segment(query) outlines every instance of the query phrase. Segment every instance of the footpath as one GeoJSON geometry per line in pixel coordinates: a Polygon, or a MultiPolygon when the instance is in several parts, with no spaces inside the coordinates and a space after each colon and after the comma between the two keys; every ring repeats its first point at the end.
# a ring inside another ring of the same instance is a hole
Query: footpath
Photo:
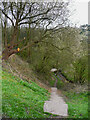
{"type": "Polygon", "coordinates": [[[62,97],[57,94],[57,88],[56,87],[52,87],[51,89],[51,93],[50,100],[49,101],[45,101],[44,106],[44,112],[46,112],[61,116],[66,117],[68,116],[68,106],[65,102],[62,97]]]}

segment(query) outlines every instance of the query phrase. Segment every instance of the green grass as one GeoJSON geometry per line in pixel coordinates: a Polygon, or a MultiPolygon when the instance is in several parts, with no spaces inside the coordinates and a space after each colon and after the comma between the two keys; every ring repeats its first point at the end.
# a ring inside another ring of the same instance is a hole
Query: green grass
{"type": "MultiPolygon", "coordinates": [[[[2,108],[3,116],[5,116],[11,118],[35,118],[46,118],[50,117],[51,114],[47,113],[44,113],[43,109],[44,101],[48,100],[49,96],[49,95],[48,91],[42,88],[35,83],[31,81],[29,83],[20,79],[21,78],[16,77],[11,74],[7,72],[3,71],[2,74],[2,108]]],[[[69,117],[67,118],[88,118],[88,93],[86,92],[82,93],[68,92],[63,92],[67,97],[68,99],[66,101],[68,105],[68,111],[69,117]]]]}
{"type": "Polygon", "coordinates": [[[44,113],[43,109],[44,101],[48,100],[49,96],[49,94],[47,90],[40,87],[35,83],[31,81],[30,83],[24,81],[18,78],[7,72],[3,71],[2,74],[2,100],[3,98],[2,104],[2,108],[3,116],[5,116],[11,118],[35,118],[33,119],[38,118],[45,118],[51,116],[49,115],[45,113],[44,113]]]}
{"type": "Polygon", "coordinates": [[[68,105],[68,110],[69,118],[88,118],[88,92],[79,93],[71,92],[64,92],[64,93],[67,97],[68,99],[66,101],[68,105]]]}

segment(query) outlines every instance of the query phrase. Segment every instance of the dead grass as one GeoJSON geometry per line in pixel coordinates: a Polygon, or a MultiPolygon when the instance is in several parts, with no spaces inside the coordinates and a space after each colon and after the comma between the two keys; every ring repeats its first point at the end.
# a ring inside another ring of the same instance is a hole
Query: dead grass
{"type": "Polygon", "coordinates": [[[3,61],[2,63],[3,67],[3,69],[7,70],[12,73],[14,73],[12,74],[19,77],[23,80],[27,80],[26,81],[30,82],[30,80],[34,81],[35,82],[41,87],[46,89],[50,92],[51,91],[49,86],[48,86],[43,83],[38,79],[36,74],[31,70],[28,63],[24,61],[18,56],[14,54],[12,55],[11,55],[7,61],[3,61]]]}

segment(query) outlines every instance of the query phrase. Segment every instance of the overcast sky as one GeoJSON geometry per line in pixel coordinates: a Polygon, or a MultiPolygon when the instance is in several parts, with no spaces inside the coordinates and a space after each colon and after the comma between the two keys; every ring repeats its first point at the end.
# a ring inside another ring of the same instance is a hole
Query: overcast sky
{"type": "MultiPolygon", "coordinates": [[[[90,0],[73,0],[73,2],[71,3],[70,9],[71,9],[71,12],[72,10],[76,10],[72,13],[72,16],[70,17],[70,19],[74,24],[76,23],[79,26],[83,24],[88,24],[88,3],[90,0]]],[[[72,1],[72,0],[71,0],[72,1]]]]}

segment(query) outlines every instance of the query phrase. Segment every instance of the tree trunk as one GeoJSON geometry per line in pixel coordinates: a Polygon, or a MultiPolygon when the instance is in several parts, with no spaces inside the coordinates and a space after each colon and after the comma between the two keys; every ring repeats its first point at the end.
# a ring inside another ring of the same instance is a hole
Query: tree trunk
{"type": "Polygon", "coordinates": [[[13,46],[16,42],[17,44],[17,40],[18,28],[18,23],[16,23],[16,25],[14,27],[13,36],[12,34],[11,43],[9,43],[13,46]]]}
{"type": "Polygon", "coordinates": [[[7,47],[2,53],[2,57],[3,55],[2,60],[7,60],[9,57],[10,56],[13,54],[18,53],[18,50],[16,49],[12,49],[12,47],[7,47]]]}
{"type": "Polygon", "coordinates": [[[7,45],[7,29],[6,31],[7,27],[6,29],[7,21],[5,19],[5,21],[4,25],[5,23],[4,28],[4,41],[5,39],[4,44],[6,48],[7,45]]]}
{"type": "MultiPolygon", "coordinates": [[[[3,51],[2,56],[3,56],[2,59],[7,60],[9,57],[10,56],[13,54],[23,51],[23,50],[28,48],[29,47],[34,45],[38,43],[38,41],[33,42],[32,44],[28,44],[22,48],[18,51],[18,49],[12,49],[18,45],[19,44],[14,44],[10,46],[5,48],[3,51]]],[[[40,40],[39,42],[41,42],[40,40]]]]}

